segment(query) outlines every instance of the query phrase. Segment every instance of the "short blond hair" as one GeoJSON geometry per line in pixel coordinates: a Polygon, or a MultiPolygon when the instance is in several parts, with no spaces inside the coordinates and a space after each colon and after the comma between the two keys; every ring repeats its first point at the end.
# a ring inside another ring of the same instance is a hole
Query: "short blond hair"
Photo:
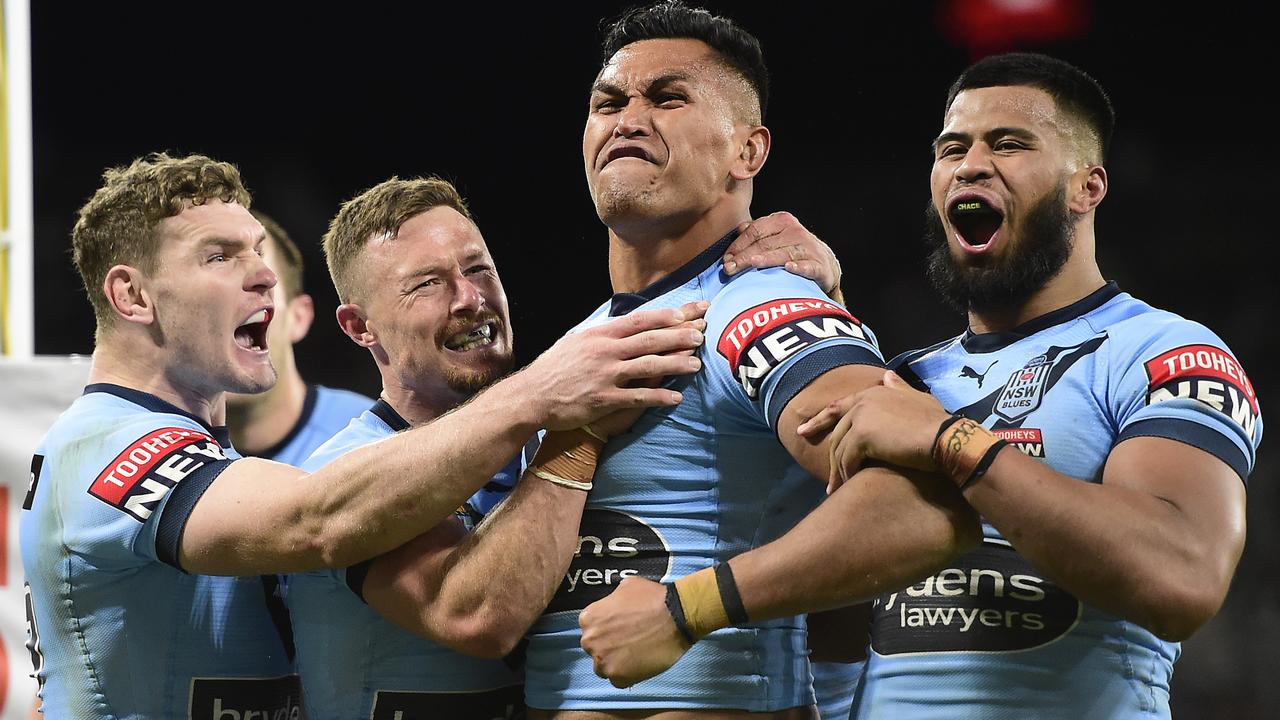
{"type": "Polygon", "coordinates": [[[84,283],[100,330],[112,320],[111,307],[102,289],[108,269],[118,264],[127,264],[148,272],[154,271],[157,252],[157,227],[163,220],[180,214],[185,208],[216,199],[249,207],[251,198],[234,165],[201,155],[176,157],[160,152],[136,159],[126,167],[109,168],[103,174],[103,184],[80,209],[72,233],[73,259],[84,283]]]}
{"type": "Polygon", "coordinates": [[[358,288],[355,263],[370,240],[375,237],[395,238],[403,224],[419,214],[435,207],[449,207],[473,222],[467,205],[452,183],[439,177],[431,176],[404,180],[394,177],[370,188],[344,203],[331,222],[323,241],[324,253],[329,272],[341,302],[351,302],[358,288]]]}

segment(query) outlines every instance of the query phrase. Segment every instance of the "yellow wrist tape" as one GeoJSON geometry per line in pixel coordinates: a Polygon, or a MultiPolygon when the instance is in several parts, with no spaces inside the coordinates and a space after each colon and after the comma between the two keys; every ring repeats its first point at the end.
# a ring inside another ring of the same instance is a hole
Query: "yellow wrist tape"
{"type": "Polygon", "coordinates": [[[535,457],[527,470],[534,475],[559,485],[585,491],[590,491],[600,451],[604,443],[593,432],[580,428],[566,431],[550,431],[546,433],[535,457]]]}

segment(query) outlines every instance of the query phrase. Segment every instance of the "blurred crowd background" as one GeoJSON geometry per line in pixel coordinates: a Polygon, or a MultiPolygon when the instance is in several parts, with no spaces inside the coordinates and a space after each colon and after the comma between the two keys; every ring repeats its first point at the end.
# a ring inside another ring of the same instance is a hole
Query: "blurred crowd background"
{"type": "MultiPolygon", "coordinates": [[[[377,394],[377,378],[365,352],[344,339],[331,319],[336,302],[320,252],[320,238],[341,202],[386,177],[437,174],[454,181],[469,201],[498,264],[511,302],[519,359],[528,362],[609,295],[604,230],[595,216],[582,175],[580,142],[589,86],[599,66],[599,23],[628,6],[618,2],[514,4],[224,2],[209,4],[38,1],[31,6],[36,246],[36,351],[40,354],[91,353],[93,320],[67,251],[75,211],[97,186],[102,170],[154,150],[206,153],[239,165],[257,207],[276,217],[304,250],[306,288],[317,300],[317,324],[298,348],[299,369],[309,381],[377,394]]],[[[756,186],[755,213],[790,210],[835,249],[844,267],[849,309],[875,329],[887,356],[955,335],[964,328],[964,316],[942,304],[925,282],[921,236],[933,137],[938,133],[947,86],[970,61],[990,52],[1025,48],[1053,53],[1090,71],[1107,88],[1117,109],[1118,128],[1109,162],[1110,193],[1098,212],[1098,248],[1103,272],[1126,292],[1210,326],[1230,344],[1257,387],[1265,415],[1280,390],[1272,363],[1280,301],[1268,247],[1275,242],[1276,152],[1272,102],[1275,40],[1260,5],[1055,0],[944,0],[894,3],[700,2],[737,20],[761,39],[774,83],[766,121],[774,136],[772,155],[756,186]]],[[[1266,437],[1249,486],[1249,537],[1243,561],[1222,613],[1185,645],[1172,688],[1175,718],[1269,718],[1280,705],[1280,617],[1277,462],[1266,437]]]]}

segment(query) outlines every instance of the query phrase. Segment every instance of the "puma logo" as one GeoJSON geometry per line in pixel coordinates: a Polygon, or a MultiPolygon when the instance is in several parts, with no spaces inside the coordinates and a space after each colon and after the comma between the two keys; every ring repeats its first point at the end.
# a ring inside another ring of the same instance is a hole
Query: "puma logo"
{"type": "Polygon", "coordinates": [[[972,378],[978,380],[977,387],[981,388],[985,377],[990,371],[993,366],[998,363],[998,360],[992,362],[984,372],[980,374],[970,367],[966,365],[962,369],[959,376],[963,378],[972,378]]]}

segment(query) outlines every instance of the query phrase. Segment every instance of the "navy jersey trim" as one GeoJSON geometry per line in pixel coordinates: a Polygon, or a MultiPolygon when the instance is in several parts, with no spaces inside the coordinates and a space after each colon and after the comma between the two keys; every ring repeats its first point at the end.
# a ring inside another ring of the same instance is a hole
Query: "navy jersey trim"
{"type": "Polygon", "coordinates": [[[100,392],[116,396],[156,413],[174,414],[186,417],[197,423],[214,437],[223,448],[231,447],[228,429],[224,426],[213,426],[202,419],[154,395],[130,388],[110,383],[95,383],[84,386],[83,395],[100,392]]]}
{"type": "Polygon", "coordinates": [[[363,603],[368,604],[363,594],[363,587],[366,579],[373,565],[374,559],[369,559],[356,564],[347,569],[345,575],[345,580],[348,587],[363,603]]]}
{"type": "Polygon", "coordinates": [[[315,409],[318,397],[318,388],[314,385],[307,385],[303,408],[298,419],[285,436],[279,441],[271,446],[260,451],[245,454],[245,455],[270,459],[281,453],[298,435],[307,425],[315,409]]]}
{"type": "Polygon", "coordinates": [[[186,572],[179,563],[179,549],[183,531],[188,520],[198,501],[213,482],[234,460],[218,460],[199,468],[172,488],[158,523],[156,534],[156,553],[159,560],[181,571],[186,572]]]}
{"type": "Polygon", "coordinates": [[[818,377],[835,368],[847,365],[872,365],[884,368],[883,361],[872,351],[861,345],[840,344],[818,349],[801,358],[786,370],[786,374],[780,379],[771,396],[767,410],[769,425],[777,431],[777,421],[786,405],[800,392],[818,377]]]}
{"type": "Polygon", "coordinates": [[[410,428],[410,424],[388,403],[380,397],[369,410],[389,427],[395,432],[399,432],[410,428]]]}
{"type": "Polygon", "coordinates": [[[1172,418],[1153,418],[1136,422],[1126,427],[1117,438],[1117,444],[1125,440],[1137,437],[1158,437],[1173,440],[1198,448],[1220,459],[1234,470],[1246,485],[1249,472],[1248,459],[1235,444],[1219,432],[1192,421],[1172,418]]]}
{"type": "Polygon", "coordinates": [[[977,334],[967,328],[961,339],[961,344],[969,353],[988,353],[998,351],[1018,341],[1041,331],[1087,314],[1107,303],[1121,292],[1116,282],[1111,281],[1084,298],[1069,305],[1039,316],[1011,330],[1006,331],[977,334]]]}
{"type": "Polygon", "coordinates": [[[683,266],[636,293],[618,293],[611,298],[609,316],[614,317],[626,314],[646,303],[685,284],[699,275],[719,260],[739,233],[736,227],[683,266]]]}

